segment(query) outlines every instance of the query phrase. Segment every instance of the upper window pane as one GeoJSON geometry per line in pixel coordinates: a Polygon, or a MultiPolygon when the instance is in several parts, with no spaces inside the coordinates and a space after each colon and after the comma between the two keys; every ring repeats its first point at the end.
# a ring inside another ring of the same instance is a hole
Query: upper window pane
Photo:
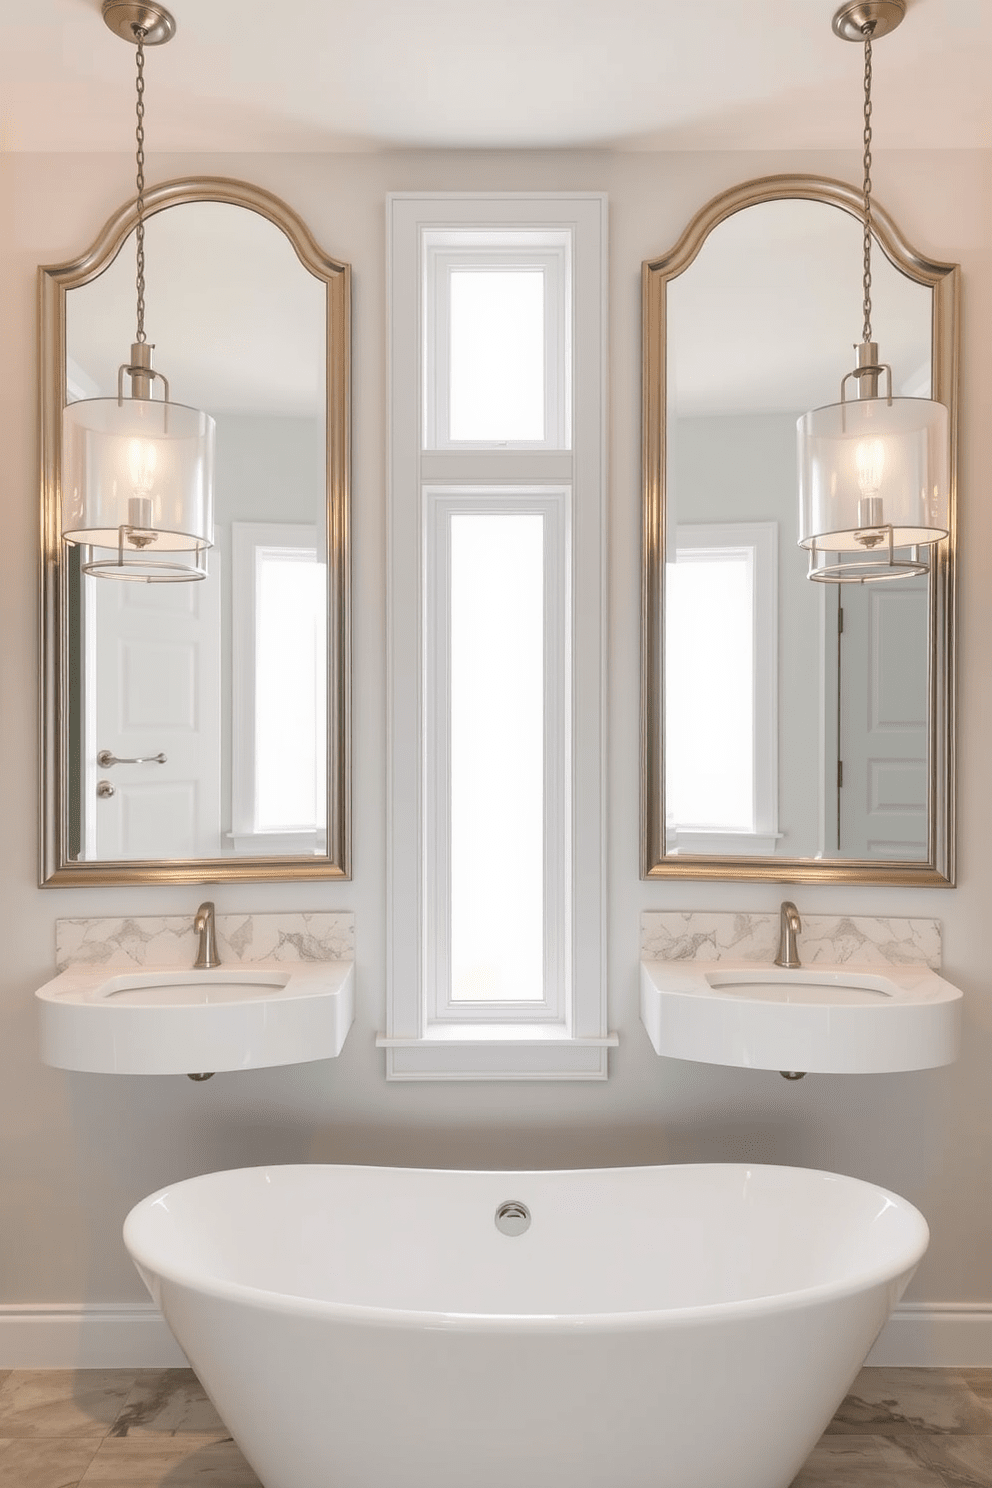
{"type": "Polygon", "coordinates": [[[544,274],[540,270],[454,270],[449,278],[450,314],[450,440],[478,442],[543,441],[545,437],[545,313],[544,274]]]}
{"type": "Polygon", "coordinates": [[[424,230],[420,263],[422,300],[423,448],[433,450],[571,449],[572,349],[572,233],[571,229],[492,229],[424,230]]]}

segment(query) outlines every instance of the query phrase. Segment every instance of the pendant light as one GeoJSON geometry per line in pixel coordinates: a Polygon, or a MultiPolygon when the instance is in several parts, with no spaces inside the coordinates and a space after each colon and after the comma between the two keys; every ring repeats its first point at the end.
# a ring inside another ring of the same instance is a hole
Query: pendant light
{"type": "Polygon", "coordinates": [[[881,362],[871,326],[871,119],[872,41],[894,29],[905,16],[905,0],[861,0],[843,5],[833,17],[833,31],[842,39],[864,43],[863,334],[855,368],[841,380],[841,401],[806,413],[798,422],[800,508],[799,545],[809,550],[809,579],[838,582],[861,582],[896,579],[929,571],[928,548],[947,536],[950,474],[947,408],[929,399],[892,396],[892,368],[881,362]],[[848,384],[854,380],[854,396],[848,397],[848,384]],[[884,374],[885,392],[878,389],[884,374]]]}
{"type": "Polygon", "coordinates": [[[206,549],[213,545],[212,484],[214,420],[204,412],[170,401],[168,380],[151,366],[152,348],[145,335],[144,170],[144,47],[166,43],[176,31],[173,17],[163,7],[126,0],[103,0],[103,17],[110,29],[137,48],[136,95],[136,333],[128,361],[118,369],[117,397],[88,399],[67,404],[63,414],[61,530],[65,540],[91,550],[82,563],[83,571],[99,577],[148,582],[194,581],[206,577],[206,549]],[[155,382],[161,383],[163,397],[153,397],[155,382]],[[125,395],[125,377],[131,384],[125,395]]]}

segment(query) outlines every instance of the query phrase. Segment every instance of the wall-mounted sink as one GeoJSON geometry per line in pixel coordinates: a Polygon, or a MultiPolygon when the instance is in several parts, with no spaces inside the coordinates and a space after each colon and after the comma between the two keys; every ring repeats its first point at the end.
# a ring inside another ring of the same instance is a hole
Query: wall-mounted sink
{"type": "Polygon", "coordinates": [[[790,969],[747,962],[641,961],[641,1017],[657,1054],[702,1062],[784,1071],[850,1073],[888,1072],[926,1068],[954,1062],[958,1053],[962,993],[927,967],[812,966],[790,969]]]}
{"type": "Polygon", "coordinates": [[[229,964],[207,970],[165,967],[113,970],[73,966],[37,990],[43,1062],[61,1068],[100,1073],[180,1074],[238,1070],[330,1058],[339,1054],[354,1015],[354,970],[352,961],[229,964]]]}

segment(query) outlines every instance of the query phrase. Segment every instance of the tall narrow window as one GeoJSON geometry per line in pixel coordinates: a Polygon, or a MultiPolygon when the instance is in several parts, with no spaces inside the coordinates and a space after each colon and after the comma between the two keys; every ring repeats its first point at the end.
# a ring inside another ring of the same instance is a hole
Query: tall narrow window
{"type": "Polygon", "coordinates": [[[392,198],[390,204],[391,283],[389,973],[385,1046],[390,1079],[605,1078],[610,1036],[605,1025],[602,764],[603,614],[603,198],[392,198]]]}

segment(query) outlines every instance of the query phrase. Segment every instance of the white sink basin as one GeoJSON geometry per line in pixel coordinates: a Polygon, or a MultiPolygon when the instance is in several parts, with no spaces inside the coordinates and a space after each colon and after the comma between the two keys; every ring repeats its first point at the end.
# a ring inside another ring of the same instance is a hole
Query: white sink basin
{"type": "Polygon", "coordinates": [[[72,967],[36,991],[40,1018],[41,1056],[45,1063],[61,1068],[100,1073],[185,1074],[247,1069],[335,1057],[340,1051],[354,1015],[353,963],[347,960],[316,963],[258,963],[222,966],[208,971],[174,968],[115,970],[72,967]]]}
{"type": "Polygon", "coordinates": [[[702,1062],[795,1072],[867,1073],[920,1069],[951,1063],[958,1057],[962,993],[927,967],[814,966],[795,969],[736,963],[641,961],[641,1017],[657,1054],[702,1062]]]}

